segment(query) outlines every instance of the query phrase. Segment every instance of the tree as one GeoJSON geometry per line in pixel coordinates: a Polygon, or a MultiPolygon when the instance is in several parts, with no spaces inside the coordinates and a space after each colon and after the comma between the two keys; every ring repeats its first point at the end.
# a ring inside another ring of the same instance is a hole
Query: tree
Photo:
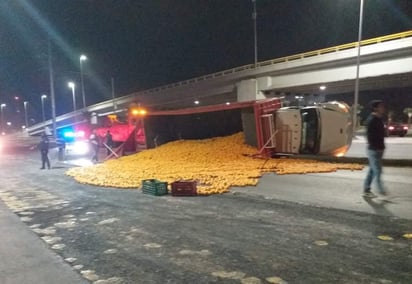
{"type": "Polygon", "coordinates": [[[407,116],[408,114],[408,127],[410,128],[412,113],[412,109],[410,106],[409,108],[405,108],[403,111],[403,114],[404,112],[407,116]]]}

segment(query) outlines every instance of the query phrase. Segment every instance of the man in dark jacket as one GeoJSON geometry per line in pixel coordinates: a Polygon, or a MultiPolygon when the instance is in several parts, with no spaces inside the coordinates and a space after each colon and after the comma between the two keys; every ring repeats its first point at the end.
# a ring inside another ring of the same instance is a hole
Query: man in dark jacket
{"type": "Polygon", "coordinates": [[[111,150],[113,146],[113,137],[109,130],[107,130],[106,137],[105,136],[106,140],[107,154],[108,155],[110,155],[112,150],[111,150]]]}
{"type": "Polygon", "coordinates": [[[383,195],[387,195],[381,180],[382,166],[382,159],[385,148],[384,140],[385,134],[385,129],[384,124],[382,118],[385,112],[384,101],[376,100],[371,102],[372,113],[369,116],[367,120],[367,137],[368,147],[367,152],[369,165],[369,169],[364,183],[364,192],[363,196],[369,198],[376,197],[371,191],[371,184],[374,179],[376,180],[377,188],[379,193],[383,195]]]}
{"type": "Polygon", "coordinates": [[[41,154],[42,167],[39,169],[45,169],[46,164],[47,166],[47,168],[50,169],[50,162],[48,157],[49,145],[49,140],[46,134],[44,132],[41,136],[41,140],[39,144],[38,143],[38,148],[41,154]]]}

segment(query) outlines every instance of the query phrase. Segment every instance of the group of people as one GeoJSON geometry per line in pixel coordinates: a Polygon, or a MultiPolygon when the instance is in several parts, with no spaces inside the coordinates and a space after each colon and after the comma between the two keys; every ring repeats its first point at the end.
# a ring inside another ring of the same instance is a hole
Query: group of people
{"type": "MultiPolygon", "coordinates": [[[[91,161],[97,163],[98,161],[98,155],[100,146],[99,137],[96,132],[96,130],[93,130],[89,138],[90,143],[92,148],[92,156],[91,161]]],[[[105,136],[105,140],[104,145],[107,149],[107,155],[110,155],[112,152],[112,148],[114,144],[113,141],[113,137],[109,130],[108,129],[105,136]]]]}
{"type": "MultiPolygon", "coordinates": [[[[41,169],[49,169],[51,168],[50,164],[50,160],[48,154],[50,146],[50,142],[48,137],[46,133],[42,133],[40,138],[40,142],[38,143],[37,147],[40,152],[41,156],[41,169]]],[[[99,137],[94,129],[89,138],[90,145],[92,149],[92,156],[91,158],[92,162],[97,163],[98,161],[100,144],[99,137]]],[[[107,155],[109,155],[113,152],[112,148],[114,145],[113,140],[113,136],[108,129],[105,136],[105,140],[104,144],[107,149],[107,155]]]]}

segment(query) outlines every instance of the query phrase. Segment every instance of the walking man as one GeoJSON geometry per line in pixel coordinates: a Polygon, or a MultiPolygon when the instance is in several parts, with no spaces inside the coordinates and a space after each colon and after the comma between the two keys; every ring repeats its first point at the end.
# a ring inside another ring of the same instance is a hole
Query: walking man
{"type": "Polygon", "coordinates": [[[382,169],[382,159],[385,148],[384,140],[385,134],[385,129],[384,124],[382,119],[385,112],[384,102],[380,100],[374,100],[370,104],[372,111],[367,120],[367,132],[366,130],[368,146],[367,153],[368,158],[369,168],[364,184],[363,191],[364,191],[363,196],[369,198],[377,197],[371,191],[371,185],[373,180],[375,179],[377,187],[377,191],[382,195],[387,195],[385,190],[381,179],[382,169]]]}

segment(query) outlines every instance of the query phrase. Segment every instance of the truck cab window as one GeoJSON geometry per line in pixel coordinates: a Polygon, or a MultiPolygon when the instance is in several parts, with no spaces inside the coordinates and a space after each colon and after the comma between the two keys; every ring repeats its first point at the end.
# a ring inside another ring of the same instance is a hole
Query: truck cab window
{"type": "Polygon", "coordinates": [[[302,124],[302,134],[301,153],[306,154],[315,154],[319,151],[318,138],[319,133],[318,118],[318,114],[317,109],[313,108],[306,108],[301,110],[302,124]]]}

